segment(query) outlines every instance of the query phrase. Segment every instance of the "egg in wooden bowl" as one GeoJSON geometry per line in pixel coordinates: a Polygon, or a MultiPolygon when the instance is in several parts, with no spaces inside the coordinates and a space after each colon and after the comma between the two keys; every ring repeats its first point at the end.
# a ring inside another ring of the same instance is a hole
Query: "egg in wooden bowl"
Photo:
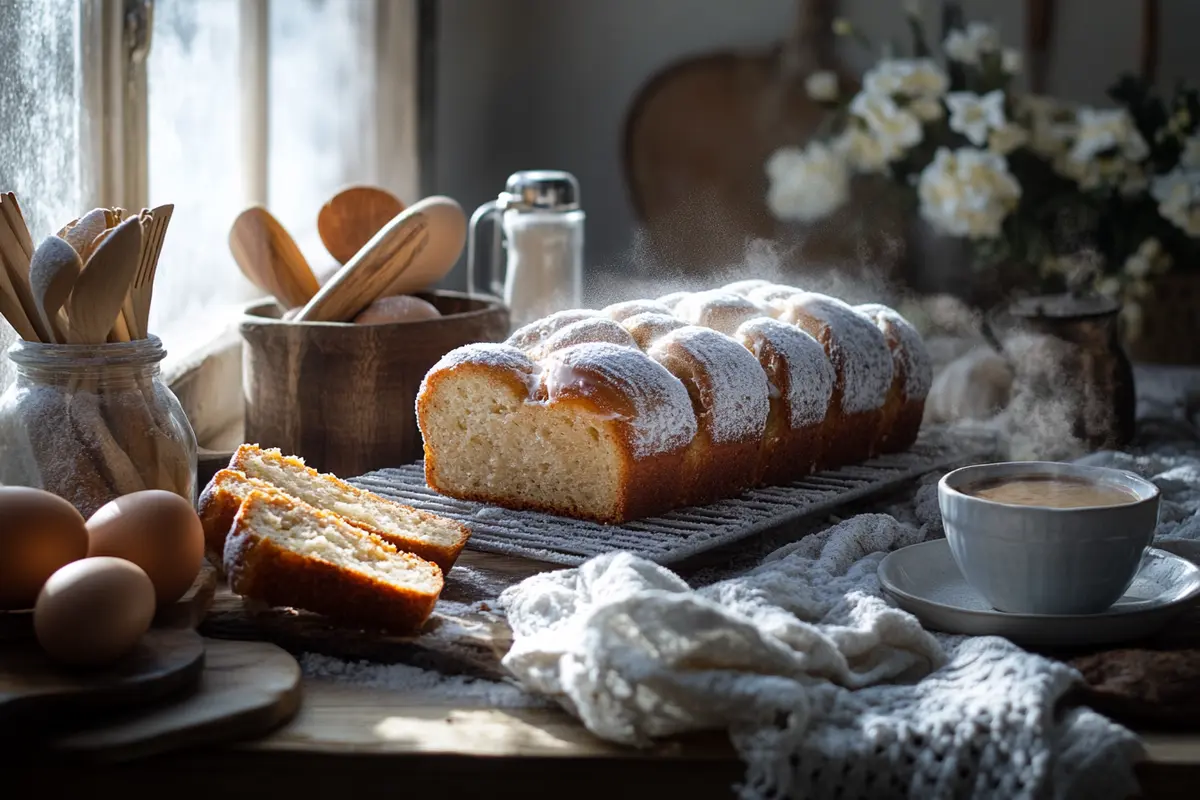
{"type": "Polygon", "coordinates": [[[144,570],[153,584],[158,606],[173,603],[181,598],[194,583],[203,563],[204,540],[201,522],[192,504],[179,495],[161,490],[147,490],[122,496],[100,508],[87,522],[88,556],[110,556],[128,560],[144,570]]]}
{"type": "Polygon", "coordinates": [[[78,510],[66,500],[43,490],[25,487],[7,486],[0,488],[0,611],[25,610],[32,609],[45,582],[60,568],[87,555],[88,535],[84,519],[78,510]]]}

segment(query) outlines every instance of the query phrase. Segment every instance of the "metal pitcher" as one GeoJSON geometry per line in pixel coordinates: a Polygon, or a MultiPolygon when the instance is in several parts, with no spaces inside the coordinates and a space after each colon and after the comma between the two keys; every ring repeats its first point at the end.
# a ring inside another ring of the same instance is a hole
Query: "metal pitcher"
{"type": "Polygon", "coordinates": [[[1130,443],[1135,433],[1136,399],[1132,364],[1122,346],[1118,323],[1120,302],[1100,296],[1063,294],[1029,297],[1014,302],[985,317],[983,331],[991,345],[1010,362],[1014,375],[1013,397],[1026,393],[1029,397],[1063,403],[1069,413],[1073,435],[1091,449],[1118,448],[1130,443]]]}

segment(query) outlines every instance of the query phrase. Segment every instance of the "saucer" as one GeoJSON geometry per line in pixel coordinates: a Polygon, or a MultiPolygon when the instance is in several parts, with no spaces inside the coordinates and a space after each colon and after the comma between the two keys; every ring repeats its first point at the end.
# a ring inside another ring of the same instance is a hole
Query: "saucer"
{"type": "Polygon", "coordinates": [[[1087,615],[1014,614],[995,610],[964,579],[944,538],[905,547],[886,556],[876,570],[883,590],[901,608],[913,614],[929,629],[956,634],[1001,636],[1019,644],[1068,647],[1107,644],[1144,638],[1153,634],[1200,597],[1200,569],[1189,561],[1160,549],[1148,549],[1142,564],[1126,594],[1105,612],[1087,615]]]}

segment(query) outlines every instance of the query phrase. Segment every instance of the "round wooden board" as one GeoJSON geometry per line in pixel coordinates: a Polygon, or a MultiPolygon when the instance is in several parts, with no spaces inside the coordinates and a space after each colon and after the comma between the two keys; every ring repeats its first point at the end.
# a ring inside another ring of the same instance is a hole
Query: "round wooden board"
{"type": "MultiPolygon", "coordinates": [[[[211,608],[214,600],[218,581],[217,570],[205,560],[193,584],[179,601],[157,609],[153,624],[154,628],[196,628],[211,608]]],[[[34,638],[32,609],[11,611],[0,611],[0,642],[27,640],[34,638]]]]}
{"type": "Polygon", "coordinates": [[[301,701],[301,670],[295,659],[280,647],[266,643],[210,640],[206,640],[205,666],[197,691],[176,700],[107,720],[103,724],[59,738],[51,743],[51,749],[91,761],[115,762],[191,747],[241,740],[261,736],[290,720],[299,709],[301,701]]]}
{"type": "Polygon", "coordinates": [[[57,666],[33,640],[7,642],[0,652],[0,737],[25,738],[36,732],[69,729],[112,709],[147,705],[195,686],[204,667],[204,640],[191,629],[151,629],[142,639],[134,651],[113,666],[99,670],[73,670],[57,666]]]}

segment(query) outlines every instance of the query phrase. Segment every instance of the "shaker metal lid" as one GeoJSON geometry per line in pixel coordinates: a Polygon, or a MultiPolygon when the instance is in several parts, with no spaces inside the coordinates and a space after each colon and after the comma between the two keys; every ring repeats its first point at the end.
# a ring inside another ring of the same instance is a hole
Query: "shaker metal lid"
{"type": "Polygon", "coordinates": [[[534,210],[571,211],[579,208],[579,184],[575,177],[568,172],[553,170],[529,170],[514,173],[507,179],[505,193],[501,196],[502,204],[505,208],[514,208],[520,210],[534,210]]]}

